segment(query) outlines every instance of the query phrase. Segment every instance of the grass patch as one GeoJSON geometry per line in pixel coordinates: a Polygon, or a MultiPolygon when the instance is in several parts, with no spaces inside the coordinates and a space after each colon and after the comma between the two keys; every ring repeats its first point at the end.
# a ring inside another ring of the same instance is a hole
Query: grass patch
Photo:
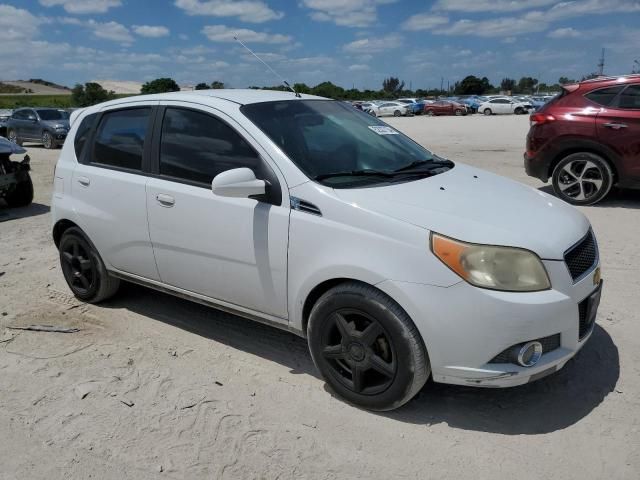
{"type": "MultiPolygon", "coordinates": [[[[0,109],[14,109],[22,107],[44,107],[67,108],[74,108],[71,95],[0,95],[0,109]]],[[[124,98],[134,95],[124,94],[117,94],[115,98],[124,98]]]]}

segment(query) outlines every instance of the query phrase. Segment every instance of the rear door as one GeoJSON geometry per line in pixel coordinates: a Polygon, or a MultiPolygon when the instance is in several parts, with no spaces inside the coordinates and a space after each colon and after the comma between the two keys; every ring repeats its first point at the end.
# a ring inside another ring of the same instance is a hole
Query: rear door
{"type": "Polygon", "coordinates": [[[634,183],[640,181],[640,84],[628,86],[610,101],[609,105],[601,109],[596,118],[597,133],[599,140],[618,154],[621,162],[617,166],[620,181],[623,185],[628,179],[634,183]]]}
{"type": "Polygon", "coordinates": [[[78,165],[74,170],[72,181],[72,193],[77,216],[77,222],[96,246],[108,268],[112,268],[147,279],[159,280],[148,231],[146,196],[147,173],[150,153],[154,103],[125,107],[121,106],[103,111],[98,116],[91,142],[86,147],[78,165]]]}
{"type": "Polygon", "coordinates": [[[37,140],[41,138],[40,131],[41,133],[41,128],[39,122],[40,119],[35,110],[30,109],[26,111],[27,120],[23,122],[23,132],[21,135],[22,137],[37,140]]]}

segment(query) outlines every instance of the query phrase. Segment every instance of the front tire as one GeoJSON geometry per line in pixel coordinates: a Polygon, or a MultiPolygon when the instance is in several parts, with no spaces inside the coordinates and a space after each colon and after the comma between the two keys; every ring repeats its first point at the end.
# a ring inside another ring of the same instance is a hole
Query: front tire
{"type": "Polygon", "coordinates": [[[463,115],[463,111],[458,109],[455,110],[455,115],[457,116],[461,116],[463,115]]]}
{"type": "Polygon", "coordinates": [[[394,112],[394,116],[396,117],[400,117],[402,114],[399,110],[395,110],[394,112]]]}
{"type": "Polygon", "coordinates": [[[18,138],[17,133],[14,129],[9,129],[8,134],[8,140],[20,146],[22,146],[22,141],[18,138]]]}
{"type": "Polygon", "coordinates": [[[73,294],[79,299],[88,303],[98,303],[112,297],[119,289],[120,279],[110,276],[98,253],[79,228],[73,227],[65,231],[59,243],[59,252],[61,267],[66,281],[73,294]]]}
{"type": "Polygon", "coordinates": [[[574,205],[592,205],[604,199],[612,187],[614,179],[612,169],[606,160],[597,154],[586,152],[580,152],[571,154],[562,159],[554,168],[552,176],[552,184],[555,194],[564,201],[574,205]]]}
{"type": "Polygon", "coordinates": [[[396,409],[410,400],[424,385],[430,374],[430,365],[426,349],[421,337],[412,321],[400,306],[382,292],[368,285],[356,282],[348,282],[335,287],[324,294],[317,302],[312,309],[307,330],[309,346],[314,363],[328,384],[337,395],[349,402],[367,409],[381,411],[396,409]]]}
{"type": "Polygon", "coordinates": [[[32,181],[29,175],[27,174],[26,178],[16,184],[16,188],[4,197],[9,207],[15,208],[18,207],[24,207],[29,205],[33,202],[34,191],[32,181]]]}
{"type": "Polygon", "coordinates": [[[431,117],[435,116],[435,112],[432,110],[427,110],[426,113],[426,115],[431,117]]]}
{"type": "Polygon", "coordinates": [[[484,115],[487,116],[491,116],[492,114],[492,110],[490,108],[486,108],[483,112],[484,115]]]}
{"type": "Polygon", "coordinates": [[[516,115],[520,115],[525,113],[524,109],[520,107],[517,107],[514,112],[516,115]]]}
{"type": "Polygon", "coordinates": [[[45,149],[55,149],[57,145],[51,133],[47,131],[44,131],[42,135],[42,143],[45,149]]]}

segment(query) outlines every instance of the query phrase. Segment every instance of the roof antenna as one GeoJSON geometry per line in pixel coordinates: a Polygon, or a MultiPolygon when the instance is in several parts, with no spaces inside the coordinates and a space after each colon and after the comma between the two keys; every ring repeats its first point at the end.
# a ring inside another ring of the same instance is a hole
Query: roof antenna
{"type": "Polygon", "coordinates": [[[281,76],[276,72],[264,61],[259,57],[241,41],[235,34],[233,38],[258,60],[263,64],[277,77],[278,77],[285,86],[294,93],[297,98],[301,98],[301,95],[281,76]]]}

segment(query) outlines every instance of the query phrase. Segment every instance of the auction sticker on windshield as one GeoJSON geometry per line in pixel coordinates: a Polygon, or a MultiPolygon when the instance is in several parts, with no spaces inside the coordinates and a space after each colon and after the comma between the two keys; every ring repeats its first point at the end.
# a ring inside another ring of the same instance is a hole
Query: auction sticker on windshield
{"type": "Polygon", "coordinates": [[[399,133],[390,127],[384,126],[368,126],[368,128],[375,132],[379,135],[396,135],[399,133]]]}

